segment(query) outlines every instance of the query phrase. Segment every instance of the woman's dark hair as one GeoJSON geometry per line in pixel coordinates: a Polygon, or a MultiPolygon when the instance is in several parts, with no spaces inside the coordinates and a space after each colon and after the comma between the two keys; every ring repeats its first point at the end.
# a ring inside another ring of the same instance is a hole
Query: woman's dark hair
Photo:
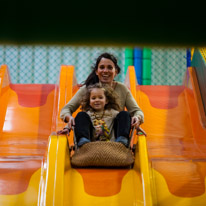
{"type": "Polygon", "coordinates": [[[87,91],[85,95],[83,97],[81,103],[81,107],[82,111],[87,111],[91,109],[92,109],[90,105],[90,95],[92,90],[96,88],[98,89],[102,89],[104,92],[105,97],[108,102],[105,106],[105,109],[113,109],[118,111],[122,110],[120,108],[120,104],[118,96],[114,90],[113,89],[113,88],[105,84],[103,85],[100,83],[95,83],[97,84],[90,85],[87,87],[87,91]]]}
{"type": "Polygon", "coordinates": [[[104,53],[100,55],[97,59],[95,64],[94,65],[93,67],[92,65],[92,71],[87,78],[84,83],[85,86],[86,84],[86,88],[87,87],[92,84],[98,83],[99,81],[99,79],[95,72],[96,72],[96,71],[98,68],[98,66],[102,58],[105,58],[110,60],[114,63],[115,67],[116,71],[117,69],[117,74],[120,73],[121,70],[117,63],[117,61],[116,57],[109,53],[104,53]]]}

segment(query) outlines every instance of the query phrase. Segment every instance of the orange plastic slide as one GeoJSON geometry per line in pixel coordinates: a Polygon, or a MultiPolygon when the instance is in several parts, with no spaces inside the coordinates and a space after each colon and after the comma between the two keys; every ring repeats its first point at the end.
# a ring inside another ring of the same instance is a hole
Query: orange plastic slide
{"type": "Polygon", "coordinates": [[[4,206],[11,205],[37,205],[41,167],[46,150],[47,150],[48,138],[53,130],[52,125],[55,104],[57,99],[55,95],[57,89],[57,85],[17,84],[11,84],[7,67],[3,65],[0,70],[0,85],[1,83],[0,91],[0,205],[4,206]]]}
{"type": "Polygon", "coordinates": [[[206,193],[205,189],[206,185],[206,131],[204,119],[205,114],[203,107],[196,75],[193,68],[188,68],[183,86],[136,86],[136,98],[145,115],[145,123],[143,124],[143,128],[147,133],[147,140],[148,152],[151,168],[151,174],[153,189],[153,201],[154,205],[173,205],[178,206],[189,205],[202,206],[206,204],[206,193]]]}
{"type": "Polygon", "coordinates": [[[17,205],[25,206],[32,205],[60,205],[81,206],[98,205],[102,206],[109,205],[113,206],[154,205],[166,206],[170,205],[181,206],[202,206],[206,204],[205,180],[206,172],[206,130],[202,121],[201,103],[195,75],[192,68],[189,68],[184,86],[139,86],[134,83],[135,75],[133,67],[129,69],[130,74],[129,79],[131,91],[145,114],[145,122],[142,127],[147,133],[147,147],[139,136],[139,143],[136,151],[134,169],[77,169],[71,168],[70,161],[68,157],[68,139],[64,136],[56,136],[55,131],[63,127],[63,124],[59,118],[59,112],[63,105],[69,100],[76,90],[73,72],[68,77],[67,70],[72,68],[62,67],[59,82],[55,85],[23,85],[11,84],[6,66],[2,66],[0,70],[0,205],[4,206],[17,205]]]}

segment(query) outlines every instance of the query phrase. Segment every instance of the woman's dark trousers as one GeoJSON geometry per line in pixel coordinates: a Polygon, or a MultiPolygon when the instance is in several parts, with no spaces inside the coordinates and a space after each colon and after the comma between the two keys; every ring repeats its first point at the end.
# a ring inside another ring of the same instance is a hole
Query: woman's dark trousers
{"type": "Polygon", "coordinates": [[[114,121],[114,129],[116,142],[120,142],[124,144],[127,148],[129,144],[129,138],[131,127],[131,117],[129,113],[130,112],[125,111],[121,111],[116,117],[114,121]]]}

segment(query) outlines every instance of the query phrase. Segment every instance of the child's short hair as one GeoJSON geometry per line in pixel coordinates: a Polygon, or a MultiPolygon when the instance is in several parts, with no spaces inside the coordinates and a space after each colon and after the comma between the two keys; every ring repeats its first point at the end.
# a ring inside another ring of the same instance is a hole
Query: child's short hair
{"type": "Polygon", "coordinates": [[[86,94],[83,97],[81,103],[81,108],[83,111],[87,111],[91,109],[92,109],[90,105],[90,96],[92,89],[98,88],[96,89],[102,89],[104,92],[105,97],[108,102],[105,106],[105,109],[114,109],[118,111],[120,111],[120,107],[119,98],[115,91],[114,92],[113,88],[105,84],[95,83],[97,84],[89,85],[87,88],[86,94]]]}

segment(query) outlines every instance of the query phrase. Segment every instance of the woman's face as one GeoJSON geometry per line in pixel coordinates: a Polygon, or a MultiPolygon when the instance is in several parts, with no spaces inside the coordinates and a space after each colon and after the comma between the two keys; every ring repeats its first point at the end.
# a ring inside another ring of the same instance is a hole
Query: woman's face
{"type": "Polygon", "coordinates": [[[96,75],[98,76],[100,82],[104,83],[109,84],[111,85],[114,79],[117,74],[117,69],[116,69],[114,64],[111,60],[106,58],[102,58],[99,63],[98,67],[96,71],[96,75]]]}

